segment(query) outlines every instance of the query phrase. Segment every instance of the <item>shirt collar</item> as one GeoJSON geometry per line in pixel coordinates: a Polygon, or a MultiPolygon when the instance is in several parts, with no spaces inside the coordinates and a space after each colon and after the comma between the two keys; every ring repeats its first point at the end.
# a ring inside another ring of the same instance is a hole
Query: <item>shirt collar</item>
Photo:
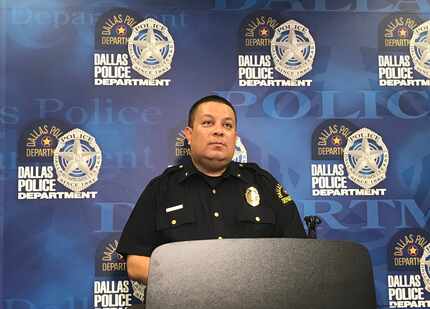
{"type": "MultiPolygon", "coordinates": [[[[247,173],[241,173],[242,164],[233,161],[229,163],[229,164],[226,170],[222,175],[223,178],[234,177],[242,180],[249,183],[252,182],[247,173]]],[[[192,162],[191,158],[187,158],[179,167],[181,168],[181,175],[179,178],[178,182],[182,182],[194,175],[201,175],[201,172],[199,172],[192,162]]]]}

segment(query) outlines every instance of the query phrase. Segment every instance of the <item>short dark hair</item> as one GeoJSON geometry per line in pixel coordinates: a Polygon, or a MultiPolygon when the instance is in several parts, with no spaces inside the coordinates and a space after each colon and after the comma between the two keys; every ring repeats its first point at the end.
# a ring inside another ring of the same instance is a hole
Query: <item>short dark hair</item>
{"type": "Polygon", "coordinates": [[[188,115],[188,127],[192,127],[196,110],[197,110],[198,106],[204,103],[210,102],[214,102],[224,104],[230,107],[233,111],[236,125],[237,127],[237,116],[236,111],[233,105],[226,99],[220,96],[216,95],[209,95],[211,96],[206,96],[200,99],[193,104],[190,109],[188,115]]]}

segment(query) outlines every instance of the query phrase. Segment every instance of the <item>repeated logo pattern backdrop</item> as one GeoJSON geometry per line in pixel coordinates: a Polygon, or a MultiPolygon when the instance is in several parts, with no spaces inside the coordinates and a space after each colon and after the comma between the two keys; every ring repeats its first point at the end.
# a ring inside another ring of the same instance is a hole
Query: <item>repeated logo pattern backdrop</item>
{"type": "Polygon", "coordinates": [[[378,303],[381,308],[430,308],[430,128],[429,124],[430,48],[430,1],[345,0],[335,1],[274,1],[262,0],[167,1],[23,1],[6,2],[1,8],[2,99],[0,111],[2,151],[0,158],[2,203],[2,306],[7,309],[86,308],[124,308],[143,299],[145,286],[127,279],[124,258],[115,252],[121,230],[139,195],[149,180],[190,153],[182,131],[189,106],[203,95],[216,94],[231,100],[237,108],[239,125],[235,160],[256,162],[271,172],[295,200],[302,216],[317,215],[323,220],[317,231],[319,239],[343,239],[361,243],[369,249],[374,269],[378,303]]]}

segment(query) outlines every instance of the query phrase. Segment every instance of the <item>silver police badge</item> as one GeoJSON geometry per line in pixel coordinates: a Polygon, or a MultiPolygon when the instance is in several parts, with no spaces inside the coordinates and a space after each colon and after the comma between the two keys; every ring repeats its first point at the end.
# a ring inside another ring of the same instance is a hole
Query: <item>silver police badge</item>
{"type": "Polygon", "coordinates": [[[143,76],[149,79],[155,79],[171,69],[171,64],[174,53],[174,42],[166,26],[152,18],[148,18],[133,27],[133,30],[128,41],[128,50],[132,64],[132,68],[143,76]]]}
{"type": "Polygon", "coordinates": [[[245,198],[247,202],[250,206],[255,207],[259,205],[260,203],[260,197],[258,191],[255,187],[250,187],[246,189],[245,198]]]}
{"type": "Polygon", "coordinates": [[[423,281],[425,285],[425,289],[429,292],[430,292],[430,244],[427,244],[424,248],[422,256],[420,260],[420,270],[423,281]]]}
{"type": "Polygon", "coordinates": [[[430,29],[430,21],[427,21],[414,29],[412,37],[410,43],[409,49],[412,60],[414,64],[414,69],[426,77],[430,79],[430,35],[429,31],[430,29]]]}
{"type": "Polygon", "coordinates": [[[102,161],[102,156],[101,151],[95,140],[95,138],[83,130],[76,128],[61,136],[55,149],[53,159],[58,181],[67,188],[75,192],[79,192],[90,186],[97,181],[102,161]]]}
{"type": "Polygon", "coordinates": [[[237,136],[235,146],[235,150],[234,155],[232,160],[236,162],[242,163],[246,163],[247,161],[247,151],[241,140],[239,136],[237,136]]]}
{"type": "Polygon", "coordinates": [[[271,42],[271,54],[277,71],[288,78],[294,80],[298,79],[307,73],[311,70],[315,55],[315,43],[310,33],[308,28],[294,20],[289,20],[276,28],[274,35],[271,42]]]}
{"type": "Polygon", "coordinates": [[[389,156],[387,148],[383,141],[381,136],[371,130],[366,128],[362,128],[349,136],[347,143],[344,150],[344,161],[348,174],[348,178],[355,183],[363,188],[369,189],[375,186],[386,178],[386,173],[389,161],[389,156]]]}

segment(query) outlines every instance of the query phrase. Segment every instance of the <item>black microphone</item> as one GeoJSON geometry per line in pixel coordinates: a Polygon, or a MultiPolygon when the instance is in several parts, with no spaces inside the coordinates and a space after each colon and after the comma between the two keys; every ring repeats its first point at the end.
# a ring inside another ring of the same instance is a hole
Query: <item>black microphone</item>
{"type": "Polygon", "coordinates": [[[317,226],[321,223],[321,219],[317,216],[305,216],[304,219],[306,224],[308,228],[308,233],[307,238],[314,239],[318,238],[317,237],[317,226]]]}

